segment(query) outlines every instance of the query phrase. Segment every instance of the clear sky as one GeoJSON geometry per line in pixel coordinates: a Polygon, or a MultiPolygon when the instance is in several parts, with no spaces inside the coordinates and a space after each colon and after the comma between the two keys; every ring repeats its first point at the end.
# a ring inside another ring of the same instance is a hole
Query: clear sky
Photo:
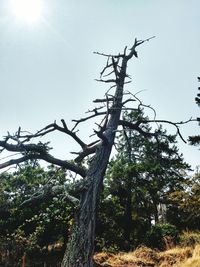
{"type": "MultiPolygon", "coordinates": [[[[28,14],[18,10],[14,7],[13,0],[0,0],[0,136],[6,135],[7,131],[15,132],[19,126],[26,130],[33,132],[56,120],[65,119],[67,123],[71,124],[71,119],[81,118],[86,110],[93,107],[92,100],[103,95],[107,88],[94,81],[104,65],[104,60],[91,52],[96,51],[110,53],[117,53],[123,50],[125,45],[132,46],[135,37],[142,40],[155,35],[156,38],[138,48],[139,58],[132,61],[129,66],[129,73],[133,78],[133,83],[127,88],[134,93],[143,90],[139,95],[144,104],[150,104],[157,110],[157,118],[175,121],[187,120],[191,116],[195,118],[199,115],[199,109],[194,101],[198,87],[197,76],[200,76],[200,20],[199,16],[200,0],[83,0],[41,0],[42,6],[33,19],[28,14]]],[[[73,151],[75,146],[71,141],[52,134],[49,138],[55,146],[55,155],[64,159],[69,156],[68,151],[73,151]]],[[[180,151],[184,154],[185,160],[194,167],[200,164],[199,150],[179,142],[180,151]]],[[[198,134],[200,129],[197,124],[192,123],[183,127],[183,136],[187,139],[188,135],[198,134]]],[[[84,138],[92,133],[92,124],[90,131],[88,125],[84,124],[80,133],[84,138]]]]}

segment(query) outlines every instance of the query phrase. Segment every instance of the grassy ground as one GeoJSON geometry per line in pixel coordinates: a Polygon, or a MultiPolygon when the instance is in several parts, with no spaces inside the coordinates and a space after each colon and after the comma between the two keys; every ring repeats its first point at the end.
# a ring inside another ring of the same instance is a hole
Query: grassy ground
{"type": "Polygon", "coordinates": [[[96,267],[155,267],[171,267],[169,266],[176,267],[200,267],[200,245],[196,245],[195,247],[185,247],[183,248],[179,247],[175,247],[171,249],[161,252],[144,247],[141,247],[132,252],[126,253],[113,254],[107,253],[102,253],[96,254],[94,258],[96,263],[96,267]]]}

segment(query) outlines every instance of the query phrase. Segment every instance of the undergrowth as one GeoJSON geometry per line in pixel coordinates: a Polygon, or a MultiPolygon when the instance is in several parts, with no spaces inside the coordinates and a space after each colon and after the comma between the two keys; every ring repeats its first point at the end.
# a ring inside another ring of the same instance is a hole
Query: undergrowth
{"type": "Polygon", "coordinates": [[[94,256],[95,263],[95,267],[140,267],[196,267],[200,267],[200,233],[184,232],[180,237],[180,241],[179,245],[165,251],[161,251],[143,246],[138,248],[132,252],[126,253],[116,253],[118,254],[102,252],[104,253],[99,253],[94,256]]]}

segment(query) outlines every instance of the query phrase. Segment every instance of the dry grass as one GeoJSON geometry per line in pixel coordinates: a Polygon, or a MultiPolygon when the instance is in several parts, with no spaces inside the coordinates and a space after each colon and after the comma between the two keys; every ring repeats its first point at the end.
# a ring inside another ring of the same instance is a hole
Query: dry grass
{"type": "Polygon", "coordinates": [[[181,248],[183,247],[176,247],[172,249],[161,252],[156,251],[146,247],[141,247],[132,252],[128,253],[110,254],[106,253],[102,253],[96,254],[94,258],[96,263],[96,267],[137,267],[200,267],[200,245],[196,245],[195,248],[189,247],[181,248]]]}
{"type": "Polygon", "coordinates": [[[102,266],[107,267],[129,267],[127,266],[134,267],[153,267],[157,266],[155,264],[158,260],[157,256],[157,252],[149,248],[143,247],[137,249],[133,252],[126,253],[112,254],[100,253],[95,255],[94,260],[95,258],[96,266],[98,267],[102,266]]]}
{"type": "Polygon", "coordinates": [[[198,244],[200,244],[200,232],[185,231],[181,234],[180,238],[180,242],[181,246],[185,247],[188,246],[194,246],[198,244]]]}
{"type": "Polygon", "coordinates": [[[190,247],[180,248],[182,247],[175,247],[175,248],[168,250],[159,253],[160,264],[157,266],[162,267],[175,266],[180,263],[184,261],[190,257],[192,256],[192,248],[190,247]]]}
{"type": "Polygon", "coordinates": [[[192,257],[190,258],[189,258],[183,262],[176,266],[174,267],[200,267],[200,245],[196,245],[193,251],[192,257]]]}

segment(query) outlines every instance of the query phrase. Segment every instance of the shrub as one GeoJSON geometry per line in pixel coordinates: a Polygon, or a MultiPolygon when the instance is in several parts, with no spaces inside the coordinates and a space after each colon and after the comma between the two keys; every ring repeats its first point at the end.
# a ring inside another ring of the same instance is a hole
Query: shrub
{"type": "Polygon", "coordinates": [[[177,243],[178,239],[178,232],[177,228],[173,225],[169,224],[157,224],[153,226],[152,227],[146,234],[145,241],[146,245],[152,248],[156,248],[162,250],[169,249],[171,248],[177,243]]]}

